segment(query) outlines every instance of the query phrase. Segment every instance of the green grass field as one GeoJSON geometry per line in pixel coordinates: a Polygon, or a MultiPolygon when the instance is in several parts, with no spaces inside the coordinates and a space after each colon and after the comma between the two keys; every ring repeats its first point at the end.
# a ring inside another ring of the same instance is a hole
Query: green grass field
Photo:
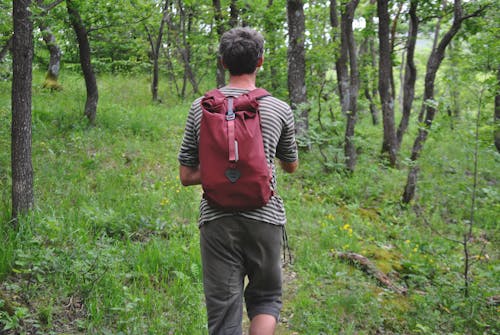
{"type": "MultiPolygon", "coordinates": [[[[163,104],[153,104],[150,99],[148,78],[103,75],[99,80],[100,96],[96,127],[89,127],[83,115],[85,93],[83,80],[79,76],[66,73],[61,78],[64,91],[52,92],[40,89],[43,75],[35,72],[33,98],[33,161],[35,177],[36,208],[31,215],[20,220],[19,229],[13,230],[10,216],[10,82],[0,81],[0,236],[0,334],[206,334],[197,223],[200,187],[182,188],[178,179],[177,154],[190,101],[182,102],[163,91],[163,104]]],[[[406,180],[409,151],[415,135],[415,121],[405,140],[399,169],[388,169],[378,157],[382,138],[381,127],[371,126],[369,114],[361,114],[356,133],[360,153],[356,173],[349,177],[334,167],[327,174],[317,147],[301,154],[301,167],[295,175],[279,174],[279,193],[285,200],[289,220],[287,228],[293,261],[284,268],[285,280],[284,308],[278,334],[500,334],[499,284],[500,158],[492,143],[490,116],[482,116],[479,137],[477,198],[473,218],[473,239],[469,242],[471,262],[469,297],[465,297],[463,236],[470,224],[474,163],[474,132],[476,111],[472,110],[456,122],[453,132],[444,113],[439,114],[419,163],[421,169],[416,199],[410,206],[402,207],[400,199],[406,180]],[[338,253],[348,251],[365,256],[398,287],[408,289],[404,296],[383,285],[359,265],[338,259],[338,253]]],[[[340,148],[330,147],[324,153],[333,158],[340,148]]],[[[341,135],[343,125],[332,124],[341,135]]]]}

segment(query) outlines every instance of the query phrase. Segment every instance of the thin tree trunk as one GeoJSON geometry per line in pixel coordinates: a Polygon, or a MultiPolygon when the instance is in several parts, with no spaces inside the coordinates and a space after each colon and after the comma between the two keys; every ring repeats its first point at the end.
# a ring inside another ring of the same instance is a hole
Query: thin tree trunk
{"type": "Polygon", "coordinates": [[[32,0],[13,0],[13,21],[14,33],[12,43],[13,69],[12,90],[12,98],[11,102],[12,110],[11,141],[12,196],[12,215],[14,219],[32,209],[34,202],[32,157],[32,119],[31,115],[32,99],[32,71],[33,49],[33,28],[30,8],[32,0]]]}
{"type": "Polygon", "coordinates": [[[296,132],[299,137],[306,137],[308,130],[308,119],[309,109],[305,105],[307,101],[306,85],[305,80],[306,71],[305,64],[305,49],[304,45],[305,39],[305,20],[302,0],[287,0],[287,11],[289,35],[288,58],[288,87],[291,106],[293,110],[300,110],[296,123],[296,132]]]}
{"type": "Polygon", "coordinates": [[[159,72],[159,58],[163,37],[165,23],[167,20],[169,1],[170,0],[166,0],[162,9],[162,20],[161,20],[157,38],[155,41],[149,31],[148,27],[146,25],[145,27],[150,45],[151,49],[153,64],[153,75],[151,87],[152,99],[154,101],[158,101],[159,72]]]}
{"type": "MultiPolygon", "coordinates": [[[[222,10],[220,0],[213,0],[214,15],[216,24],[216,28],[219,39],[220,39],[225,31],[224,27],[222,10]]],[[[225,70],[221,60],[219,56],[217,57],[216,80],[216,84],[218,88],[225,86],[226,81],[225,80],[225,70]]]]}
{"type": "Polygon", "coordinates": [[[4,61],[3,60],[9,51],[11,51],[13,40],[13,36],[11,36],[0,50],[0,63],[4,61]]]}
{"type": "Polygon", "coordinates": [[[348,61],[348,50],[346,37],[340,26],[337,11],[337,0],[331,0],[330,5],[330,19],[333,30],[333,37],[336,42],[340,39],[340,47],[335,61],[339,95],[342,113],[345,115],[349,108],[349,76],[347,63],[348,61]]]}
{"type": "Polygon", "coordinates": [[[88,39],[88,34],[77,8],[72,0],[66,0],[68,15],[69,13],[69,18],[75,32],[79,46],[80,61],[86,84],[87,96],[84,113],[87,117],[91,125],[95,124],[96,113],[98,101],[98,89],[95,75],[91,63],[91,56],[90,45],[88,39]]]}
{"type": "MultiPolygon", "coordinates": [[[[185,38],[186,32],[184,31],[185,27],[182,21],[180,26],[182,30],[177,32],[174,36],[174,41],[178,52],[180,56],[184,66],[184,82],[188,79],[193,88],[193,93],[199,94],[198,84],[196,80],[195,75],[190,63],[190,47],[185,38]],[[179,35],[182,35],[182,41],[179,35]]],[[[170,15],[167,15],[166,22],[170,31],[175,31],[175,27],[170,15]]],[[[185,84],[184,84],[181,93],[182,98],[185,93],[185,84]]],[[[184,20],[184,14],[183,9],[181,12],[182,20],[184,20]]],[[[180,2],[178,6],[181,6],[180,2]]]]}
{"type": "Polygon", "coordinates": [[[357,160],[357,155],[354,140],[354,131],[357,118],[357,102],[359,90],[359,78],[355,40],[352,27],[355,10],[360,0],[351,0],[346,5],[341,17],[341,29],[345,34],[348,52],[350,71],[349,82],[349,108],[347,112],[347,121],[345,135],[345,143],[344,152],[346,160],[345,162],[347,170],[351,173],[354,172],[357,160]]]}
{"type": "MultiPolygon", "coordinates": [[[[400,2],[394,19],[393,19],[390,31],[390,46],[391,54],[395,53],[394,52],[395,45],[396,41],[396,37],[397,27],[399,21],[399,17],[401,13],[404,3],[400,2]]],[[[395,100],[395,93],[396,89],[395,84],[393,72],[391,70],[390,85],[391,83],[390,91],[393,101],[395,100]]]]}
{"type": "Polygon", "coordinates": [[[389,25],[390,19],[388,11],[388,2],[385,0],[377,0],[377,9],[379,20],[379,46],[380,50],[379,65],[379,92],[382,106],[383,124],[383,134],[382,155],[388,155],[390,166],[395,167],[397,162],[397,149],[396,132],[394,116],[394,103],[390,79],[393,77],[392,64],[392,55],[389,37],[389,25]]]}
{"type": "MultiPolygon", "coordinates": [[[[371,94],[369,94],[371,98],[370,101],[370,110],[372,117],[372,122],[374,125],[378,125],[379,121],[379,112],[377,108],[377,106],[373,99],[377,96],[378,91],[377,86],[374,82],[376,80],[372,80],[374,81],[370,83],[371,89],[371,94]]],[[[374,70],[376,68],[377,60],[377,53],[374,45],[374,41],[373,38],[370,38],[369,46],[371,57],[371,65],[374,70]]]]}
{"type": "Polygon", "coordinates": [[[463,21],[471,17],[478,16],[486,7],[482,7],[473,13],[466,16],[463,15],[463,9],[461,4],[461,0],[454,0],[454,20],[450,28],[432,51],[427,63],[422,109],[425,113],[424,126],[420,127],[419,131],[414,143],[411,156],[412,166],[409,172],[407,181],[402,199],[403,203],[409,203],[414,197],[419,168],[416,163],[419,157],[433,122],[437,109],[433,102],[434,98],[434,87],[436,75],[440,65],[445,55],[446,48],[459,30],[463,21]]]}
{"type": "Polygon", "coordinates": [[[49,51],[50,58],[49,59],[49,64],[43,85],[44,88],[54,89],[59,90],[63,88],[58,82],[59,73],[60,69],[61,55],[61,50],[56,41],[55,37],[50,28],[44,21],[44,17],[48,12],[52,8],[59,4],[59,3],[63,1],[56,1],[51,4],[47,6],[43,6],[43,0],[37,0],[38,5],[43,11],[39,16],[39,23],[38,25],[42,35],[42,37],[49,51]]]}
{"type": "Polygon", "coordinates": [[[402,117],[397,132],[397,141],[398,151],[401,146],[404,134],[408,127],[415,91],[415,85],[417,74],[416,68],[414,60],[415,50],[418,32],[418,28],[419,20],[416,13],[418,5],[418,0],[411,0],[409,14],[410,18],[408,36],[406,47],[406,62],[403,87],[403,102],[402,117]]]}
{"type": "Polygon", "coordinates": [[[45,78],[43,85],[44,88],[59,90],[63,88],[58,82],[59,72],[60,68],[61,54],[61,48],[57,45],[55,37],[48,26],[43,23],[40,23],[39,26],[43,39],[46,44],[50,54],[49,65],[45,78]]]}

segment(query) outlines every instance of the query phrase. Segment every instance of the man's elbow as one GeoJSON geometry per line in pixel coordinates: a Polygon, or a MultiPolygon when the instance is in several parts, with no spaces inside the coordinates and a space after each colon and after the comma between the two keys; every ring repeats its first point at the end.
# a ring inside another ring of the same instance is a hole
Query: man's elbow
{"type": "Polygon", "coordinates": [[[200,172],[198,167],[191,167],[180,165],[179,170],[179,177],[180,181],[183,186],[188,186],[200,184],[201,182],[200,172]]]}
{"type": "Polygon", "coordinates": [[[289,173],[293,173],[297,170],[299,163],[299,161],[297,160],[293,162],[288,162],[280,161],[281,168],[286,172],[289,173]]]}

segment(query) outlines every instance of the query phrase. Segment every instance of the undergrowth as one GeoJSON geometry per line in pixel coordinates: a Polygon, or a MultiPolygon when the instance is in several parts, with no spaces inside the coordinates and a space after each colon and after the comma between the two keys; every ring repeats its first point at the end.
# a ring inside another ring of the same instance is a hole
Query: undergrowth
{"type": "MultiPolygon", "coordinates": [[[[33,97],[33,159],[35,178],[36,208],[29,216],[21,219],[16,230],[10,221],[10,151],[0,151],[0,211],[1,225],[0,256],[0,324],[5,334],[202,334],[206,332],[197,223],[200,187],[181,188],[178,178],[177,154],[190,101],[180,102],[165,93],[164,104],[151,104],[146,77],[103,77],[99,79],[100,97],[96,127],[89,127],[83,115],[84,83],[75,75],[67,74],[61,80],[64,91],[50,92],[35,86],[33,97]]],[[[328,123],[335,128],[325,139],[318,129],[311,150],[300,154],[300,170],[292,176],[279,172],[279,193],[285,200],[289,220],[287,228],[294,263],[285,266],[284,308],[279,334],[498,334],[499,257],[498,253],[500,200],[498,166],[500,158],[485,130],[481,133],[474,231],[471,246],[473,260],[471,290],[468,297],[464,296],[463,248],[461,244],[470,216],[474,138],[471,132],[474,113],[454,122],[454,131],[446,126],[445,115],[432,132],[419,162],[421,170],[416,199],[410,206],[401,206],[400,199],[406,179],[409,152],[414,133],[407,134],[402,150],[400,168],[391,170],[378,155],[382,128],[371,125],[369,115],[361,114],[356,132],[360,160],[352,177],[342,172],[339,145],[343,121],[328,123]],[[353,252],[366,257],[396,285],[407,290],[405,295],[393,292],[355,264],[339,260],[338,252],[353,252]]],[[[0,147],[10,148],[10,103],[8,82],[0,82],[0,147]]],[[[43,74],[35,73],[35,82],[41,82],[43,74]]]]}

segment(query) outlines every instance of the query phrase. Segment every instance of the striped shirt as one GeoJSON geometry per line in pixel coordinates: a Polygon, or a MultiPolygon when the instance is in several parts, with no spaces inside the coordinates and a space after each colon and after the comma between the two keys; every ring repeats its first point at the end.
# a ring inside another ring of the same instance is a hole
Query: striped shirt
{"type": "MultiPolygon", "coordinates": [[[[275,156],[285,162],[295,162],[298,158],[297,146],[295,140],[294,119],[292,111],[288,104],[272,96],[268,96],[259,100],[259,107],[264,148],[268,162],[273,167],[272,187],[276,192],[264,207],[253,210],[237,212],[225,212],[209,206],[203,197],[200,204],[200,211],[199,224],[226,216],[239,215],[252,219],[276,225],[284,225],[286,221],[285,211],[283,201],[277,194],[276,167],[274,163],[275,156]]],[[[182,143],[178,156],[179,163],[184,166],[195,167],[199,166],[198,148],[200,124],[202,113],[200,104],[202,96],[193,102],[188,115],[182,143]]],[[[236,97],[249,91],[245,89],[224,87],[220,89],[223,94],[236,97]]]]}

